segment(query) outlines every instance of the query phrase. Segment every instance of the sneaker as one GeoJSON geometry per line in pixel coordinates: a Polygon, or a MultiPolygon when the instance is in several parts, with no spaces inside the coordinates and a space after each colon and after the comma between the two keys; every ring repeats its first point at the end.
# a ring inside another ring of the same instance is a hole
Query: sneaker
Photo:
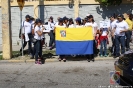
{"type": "Polygon", "coordinates": [[[35,61],[35,65],[39,64],[38,63],[38,61],[35,61]]]}
{"type": "Polygon", "coordinates": [[[58,59],[61,63],[61,58],[59,58],[58,59]]]}
{"type": "Polygon", "coordinates": [[[38,60],[38,64],[41,65],[42,64],[41,60],[38,60]]]}
{"type": "Polygon", "coordinates": [[[104,57],[107,57],[109,55],[104,55],[104,57]]]}
{"type": "Polygon", "coordinates": [[[64,57],[63,61],[66,62],[66,59],[64,57]]]}
{"type": "Polygon", "coordinates": [[[103,57],[103,55],[100,55],[100,57],[103,57]]]}

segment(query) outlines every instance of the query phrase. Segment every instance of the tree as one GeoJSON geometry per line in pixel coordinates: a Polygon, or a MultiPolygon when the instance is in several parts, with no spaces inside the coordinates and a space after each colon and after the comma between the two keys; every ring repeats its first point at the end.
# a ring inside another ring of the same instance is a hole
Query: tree
{"type": "Polygon", "coordinates": [[[122,0],[94,0],[97,1],[102,4],[107,6],[112,5],[120,5],[122,2],[122,0]]]}

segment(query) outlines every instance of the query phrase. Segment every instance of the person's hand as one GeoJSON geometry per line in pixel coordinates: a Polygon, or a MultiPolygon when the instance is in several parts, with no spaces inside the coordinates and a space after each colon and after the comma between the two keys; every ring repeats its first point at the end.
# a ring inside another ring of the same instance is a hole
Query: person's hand
{"type": "Polygon", "coordinates": [[[20,40],[21,38],[24,39],[24,34],[21,35],[23,36],[19,35],[19,36],[20,40]]]}
{"type": "Polygon", "coordinates": [[[122,30],[120,30],[120,33],[125,32],[122,30]]]}

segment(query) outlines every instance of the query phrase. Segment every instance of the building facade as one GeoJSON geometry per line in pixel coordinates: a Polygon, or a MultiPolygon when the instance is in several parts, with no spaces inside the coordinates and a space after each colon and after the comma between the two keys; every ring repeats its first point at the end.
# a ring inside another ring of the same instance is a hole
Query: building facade
{"type": "MultiPolygon", "coordinates": [[[[55,22],[57,19],[57,17],[63,17],[65,16],[73,18],[73,19],[78,16],[82,18],[83,18],[88,14],[92,14],[94,17],[96,22],[99,24],[99,21],[102,20],[108,19],[108,17],[109,15],[114,13],[118,14],[122,14],[126,12],[128,12],[133,13],[133,9],[132,11],[133,6],[132,1],[128,0],[123,0],[123,3],[119,6],[109,6],[107,7],[102,5],[94,0],[59,0],[25,0],[25,6],[23,8],[22,12],[22,16],[23,20],[25,19],[25,15],[29,14],[30,15],[36,18],[41,18],[45,23],[51,15],[52,17],[53,15],[55,22]]],[[[11,0],[11,18],[12,24],[11,22],[12,38],[12,44],[15,45],[20,45],[21,43],[21,41],[18,36],[19,36],[20,22],[20,10],[18,5],[17,0],[11,0]]],[[[0,9],[0,45],[2,45],[2,28],[1,23],[2,25],[2,19],[1,8],[0,9]]],[[[46,41],[48,44],[49,39],[47,34],[46,37],[46,41]]],[[[0,5],[1,7],[1,4],[0,5]]],[[[0,1],[1,2],[1,0],[0,1]]]]}

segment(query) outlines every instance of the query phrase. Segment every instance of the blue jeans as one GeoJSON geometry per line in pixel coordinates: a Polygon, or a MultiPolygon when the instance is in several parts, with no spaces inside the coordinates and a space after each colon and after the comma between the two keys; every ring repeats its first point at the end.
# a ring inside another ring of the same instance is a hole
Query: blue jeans
{"type": "MultiPolygon", "coordinates": [[[[27,41],[29,42],[24,41],[26,40],[25,39],[24,37],[23,50],[25,48],[28,42],[28,44],[28,53],[32,55],[33,56],[32,44],[31,40],[27,41]]],[[[27,35],[29,36],[29,39],[33,38],[32,37],[32,35],[31,34],[27,35]]],[[[22,50],[22,46],[20,50],[21,52],[22,50]]]]}
{"type": "Polygon", "coordinates": [[[129,30],[125,33],[126,37],[126,48],[129,49],[130,49],[130,44],[129,46],[130,42],[132,33],[133,32],[129,30]]]}
{"type": "Polygon", "coordinates": [[[100,46],[101,44],[100,51],[100,55],[107,55],[107,39],[103,39],[102,41],[101,39],[100,46]],[[103,48],[104,48],[104,49],[103,50],[103,48]]]}
{"type": "Polygon", "coordinates": [[[42,49],[41,40],[37,40],[37,41],[34,46],[35,52],[35,61],[38,61],[38,55],[41,59],[42,57],[42,49]]]}
{"type": "Polygon", "coordinates": [[[120,53],[120,44],[121,46],[121,54],[124,54],[125,52],[125,36],[117,36],[116,34],[115,38],[116,50],[116,55],[118,55],[119,57],[120,53]]]}
{"type": "Polygon", "coordinates": [[[55,42],[55,33],[54,35],[53,30],[51,30],[49,34],[50,37],[49,46],[52,46],[55,42]]]}
{"type": "Polygon", "coordinates": [[[112,39],[112,44],[111,53],[115,55],[116,48],[115,47],[115,38],[114,37],[110,38],[112,39]]]}

